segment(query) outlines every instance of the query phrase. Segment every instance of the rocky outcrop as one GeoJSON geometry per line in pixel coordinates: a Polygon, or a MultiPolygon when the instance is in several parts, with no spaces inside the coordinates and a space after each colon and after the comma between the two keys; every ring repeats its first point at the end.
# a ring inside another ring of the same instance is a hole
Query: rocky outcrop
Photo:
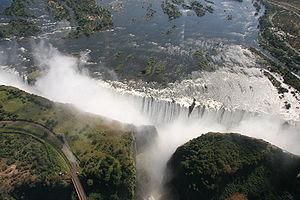
{"type": "Polygon", "coordinates": [[[158,134],[155,126],[149,125],[142,125],[144,126],[139,126],[134,128],[134,136],[136,143],[136,148],[137,154],[144,151],[144,149],[148,147],[149,145],[153,144],[154,140],[157,138],[158,134]]]}

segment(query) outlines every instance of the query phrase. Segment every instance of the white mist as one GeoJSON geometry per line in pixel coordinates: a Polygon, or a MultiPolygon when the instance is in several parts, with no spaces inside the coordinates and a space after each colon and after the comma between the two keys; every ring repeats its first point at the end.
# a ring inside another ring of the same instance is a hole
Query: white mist
{"type": "MultiPolygon", "coordinates": [[[[0,70],[0,84],[14,86],[29,92],[37,94],[58,102],[74,104],[77,107],[85,111],[100,115],[127,123],[140,124],[152,124],[159,121],[163,122],[165,119],[157,119],[158,115],[151,113],[152,118],[141,110],[142,106],[142,101],[132,101],[132,99],[117,93],[104,81],[92,79],[83,71],[79,69],[83,63],[81,59],[67,55],[63,55],[54,48],[41,43],[35,47],[35,61],[46,73],[38,79],[35,85],[30,87],[23,83],[22,79],[15,74],[0,70]]],[[[161,192],[166,163],[174,152],[177,147],[194,138],[208,132],[235,132],[262,139],[300,156],[300,128],[299,124],[289,126],[283,125],[284,121],[275,117],[248,117],[233,126],[231,123],[224,122],[220,123],[212,117],[215,114],[211,113],[208,118],[204,115],[201,119],[194,119],[189,120],[187,116],[183,116],[171,122],[165,124],[161,123],[157,126],[159,135],[156,141],[147,151],[142,154],[142,164],[145,170],[150,176],[149,190],[144,199],[159,199],[161,192]]]]}

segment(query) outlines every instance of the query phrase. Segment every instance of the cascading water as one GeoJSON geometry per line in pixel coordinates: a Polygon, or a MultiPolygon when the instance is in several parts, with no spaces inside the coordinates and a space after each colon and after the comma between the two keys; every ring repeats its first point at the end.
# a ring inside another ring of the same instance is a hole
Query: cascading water
{"type": "Polygon", "coordinates": [[[157,126],[164,124],[171,123],[179,119],[183,120],[194,121],[205,119],[210,119],[215,121],[221,124],[226,124],[227,126],[236,124],[248,117],[259,115],[253,112],[248,112],[244,110],[236,110],[232,111],[222,106],[218,108],[210,108],[206,105],[201,104],[197,105],[190,111],[189,107],[180,104],[173,101],[168,101],[152,98],[154,97],[132,96],[128,96],[126,97],[133,100],[135,105],[137,105],[141,110],[142,114],[148,117],[151,121],[151,122],[157,126]]]}
{"type": "MultiPolygon", "coordinates": [[[[265,140],[293,153],[300,154],[300,150],[297,143],[300,139],[300,123],[296,122],[298,118],[293,116],[299,116],[299,111],[295,110],[280,115],[280,99],[276,90],[268,81],[266,78],[259,75],[260,70],[250,69],[251,73],[227,73],[228,77],[222,71],[220,76],[214,77],[213,73],[206,77],[210,84],[197,83],[197,81],[189,84],[196,88],[188,89],[183,86],[177,85],[170,89],[176,93],[170,93],[165,89],[161,92],[155,92],[145,95],[133,95],[132,90],[119,92],[135,104],[142,114],[148,118],[150,122],[156,126],[158,131],[158,136],[153,144],[137,156],[138,179],[139,183],[138,200],[164,200],[164,178],[166,171],[166,163],[178,147],[186,142],[207,132],[235,132],[265,140]],[[220,101],[225,100],[221,103],[216,101],[204,101],[210,97],[209,94],[220,101]],[[191,111],[194,95],[201,101],[196,100],[195,106],[191,111]],[[227,101],[226,95],[231,97],[230,101],[227,101]],[[223,82],[220,77],[226,79],[223,82]],[[166,98],[169,94],[172,98],[166,98]],[[202,86],[198,89],[197,84],[202,86]],[[236,107],[236,105],[241,105],[241,107],[236,107]]],[[[298,105],[295,101],[294,108],[298,105]]]]}
{"type": "MultiPolygon", "coordinates": [[[[37,53],[42,54],[36,58],[39,64],[47,71],[45,75],[39,78],[34,86],[23,85],[22,78],[0,71],[0,84],[12,85],[58,102],[71,103],[85,111],[111,118],[127,123],[142,124],[154,124],[158,131],[158,136],[151,146],[147,147],[137,155],[138,180],[139,184],[138,193],[138,199],[148,200],[161,198],[164,193],[164,184],[163,179],[167,162],[177,147],[192,139],[210,131],[217,132],[236,132],[265,140],[296,154],[300,154],[299,144],[300,136],[300,124],[295,122],[286,122],[286,119],[299,119],[298,101],[290,98],[293,107],[282,115],[282,100],[278,96],[277,90],[263,74],[259,68],[229,68],[200,74],[201,76],[194,76],[190,79],[174,83],[163,89],[154,89],[150,87],[143,88],[143,84],[131,84],[141,88],[133,88],[128,84],[123,84],[116,82],[108,82],[92,79],[85,73],[78,69],[79,63],[78,59],[63,55],[53,48],[49,50],[42,46],[37,53]],[[196,98],[194,109],[189,108],[193,103],[196,98]]],[[[241,66],[248,66],[244,62],[241,66]]]]}
{"type": "Polygon", "coordinates": [[[142,152],[137,156],[137,163],[139,187],[138,194],[138,200],[164,200],[165,189],[164,186],[164,179],[166,171],[166,165],[171,155],[175,152],[176,148],[188,141],[205,133],[210,132],[237,132],[254,137],[263,139],[295,153],[300,153],[297,143],[300,139],[299,130],[300,132],[300,123],[296,122],[289,122],[274,116],[270,116],[263,114],[249,112],[242,110],[238,110],[232,111],[223,107],[219,109],[212,109],[205,106],[196,106],[189,116],[189,108],[172,102],[168,102],[148,97],[135,97],[135,103],[140,106],[142,111],[156,126],[158,130],[158,136],[153,144],[149,148],[142,152]]]}

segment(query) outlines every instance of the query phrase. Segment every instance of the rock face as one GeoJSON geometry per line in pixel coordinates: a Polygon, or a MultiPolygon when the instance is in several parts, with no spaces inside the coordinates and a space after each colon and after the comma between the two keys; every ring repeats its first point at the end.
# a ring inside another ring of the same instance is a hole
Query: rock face
{"type": "Polygon", "coordinates": [[[134,137],[136,141],[136,148],[137,154],[143,152],[143,150],[153,143],[155,139],[156,139],[158,135],[157,130],[155,126],[147,125],[143,125],[145,126],[134,127],[134,132],[133,130],[134,137]]]}
{"type": "Polygon", "coordinates": [[[258,200],[270,199],[274,200],[285,199],[295,200],[300,199],[300,179],[298,175],[300,171],[300,157],[284,152],[280,149],[264,141],[236,134],[208,133],[190,141],[184,145],[178,148],[171,158],[168,163],[169,177],[167,177],[167,186],[173,196],[168,198],[184,200],[194,200],[198,199],[209,200],[220,200],[224,199],[233,200],[241,199],[258,200]]]}

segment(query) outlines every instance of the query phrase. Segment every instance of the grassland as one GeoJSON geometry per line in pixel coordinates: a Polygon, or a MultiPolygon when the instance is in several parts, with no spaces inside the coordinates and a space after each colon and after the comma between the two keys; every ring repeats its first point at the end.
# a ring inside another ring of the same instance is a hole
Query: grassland
{"type": "MultiPolygon", "coordinates": [[[[133,150],[132,127],[123,125],[115,121],[109,121],[103,118],[79,111],[70,105],[57,104],[38,96],[32,95],[12,87],[0,86],[0,111],[1,121],[7,120],[18,121],[10,126],[6,125],[5,131],[14,132],[24,132],[45,140],[47,144],[55,148],[59,148],[55,141],[65,138],[79,162],[79,176],[87,193],[91,196],[90,199],[133,199],[135,194],[135,168],[133,150]],[[22,122],[24,120],[40,124],[55,133],[58,138],[49,138],[34,127],[22,122]]],[[[55,170],[46,166],[44,171],[48,173],[54,173],[55,170]]],[[[14,152],[18,150],[16,146],[10,150],[14,152]]],[[[23,152],[25,157],[27,154],[23,152]]]]}

